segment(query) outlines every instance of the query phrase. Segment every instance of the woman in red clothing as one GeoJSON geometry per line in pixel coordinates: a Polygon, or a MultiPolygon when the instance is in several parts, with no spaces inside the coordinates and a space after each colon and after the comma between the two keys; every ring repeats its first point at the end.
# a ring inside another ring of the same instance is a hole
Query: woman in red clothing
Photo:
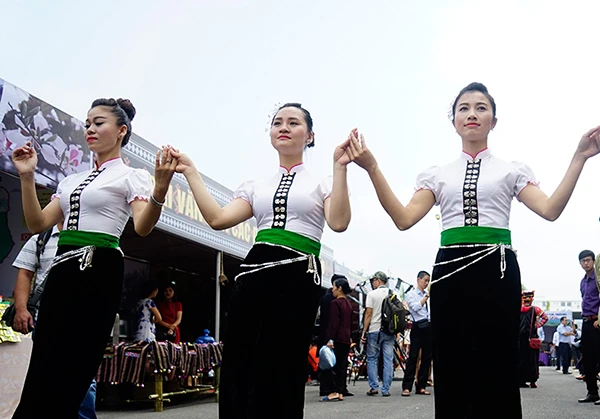
{"type": "Polygon", "coordinates": [[[334,299],[330,304],[330,314],[329,323],[326,334],[327,346],[333,349],[336,359],[336,364],[332,369],[321,371],[321,381],[325,383],[325,388],[335,389],[335,391],[322,399],[324,401],[343,400],[343,396],[345,389],[345,383],[347,375],[348,357],[351,341],[352,307],[350,302],[346,297],[351,291],[348,281],[343,277],[335,280],[333,284],[333,293],[334,299]]]}
{"type": "Polygon", "coordinates": [[[180,343],[180,334],[179,325],[182,319],[182,304],[177,300],[173,286],[169,285],[163,290],[163,299],[158,300],[156,303],[158,309],[162,317],[161,321],[157,323],[158,328],[166,329],[166,333],[160,333],[157,329],[157,341],[166,334],[168,340],[172,341],[174,343],[180,343]]]}

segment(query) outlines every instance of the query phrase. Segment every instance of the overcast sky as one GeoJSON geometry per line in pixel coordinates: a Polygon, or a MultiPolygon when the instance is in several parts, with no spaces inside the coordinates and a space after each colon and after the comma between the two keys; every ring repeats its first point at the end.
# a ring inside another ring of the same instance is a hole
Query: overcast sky
{"type": "MultiPolygon", "coordinates": [[[[267,135],[268,117],[279,102],[299,101],[313,114],[317,145],[304,158],[310,170],[324,176],[331,174],[333,149],[356,126],[362,132],[401,202],[410,201],[418,173],[428,167],[447,163],[459,157],[461,144],[446,114],[458,90],[474,80],[486,84],[497,103],[498,126],[490,136],[489,147],[500,158],[525,162],[533,169],[544,191],[550,195],[561,180],[581,135],[600,123],[598,1],[420,1],[294,1],[280,0],[160,1],[104,0],[100,2],[0,0],[2,36],[0,77],[83,120],[91,103],[97,97],[128,97],[139,111],[133,123],[134,131],[155,145],[172,144],[191,155],[200,171],[233,190],[245,180],[269,176],[279,163],[267,135]]],[[[568,207],[557,222],[546,222],[514,200],[511,224],[524,284],[540,298],[580,300],[579,282],[583,275],[576,256],[585,248],[600,252],[600,155],[588,162],[568,207]]],[[[335,259],[367,274],[382,269],[413,283],[418,270],[431,270],[439,242],[438,206],[409,232],[399,232],[379,204],[366,172],[354,165],[348,171],[353,217],[349,229],[341,234],[325,231],[323,242],[334,250],[335,259]]]]}

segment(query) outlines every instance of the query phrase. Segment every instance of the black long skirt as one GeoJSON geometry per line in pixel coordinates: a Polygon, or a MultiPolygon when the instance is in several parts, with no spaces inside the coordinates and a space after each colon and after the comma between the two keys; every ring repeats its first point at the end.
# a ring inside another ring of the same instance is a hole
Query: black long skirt
{"type": "MultiPolygon", "coordinates": [[[[35,328],[33,347],[29,367],[19,405],[12,419],[46,418],[50,416],[65,419],[77,419],[80,405],[98,371],[111,331],[120,302],[123,279],[123,254],[117,249],[97,248],[94,253],[91,267],[81,271],[78,257],[56,265],[50,271],[41,301],[35,328]]],[[[59,246],[57,256],[77,248],[72,246],[59,246]]]]}
{"type": "Polygon", "coordinates": [[[528,335],[521,335],[519,339],[519,381],[520,385],[528,383],[537,383],[539,376],[539,349],[534,349],[529,346],[529,341],[530,339],[528,335]]]}
{"type": "MultiPolygon", "coordinates": [[[[227,313],[219,399],[219,418],[225,419],[277,418],[282,419],[303,419],[305,386],[307,379],[307,361],[311,333],[320,299],[320,285],[316,284],[312,273],[307,273],[308,261],[304,261],[279,266],[240,276],[236,282],[227,313]]],[[[246,257],[244,264],[259,264],[298,257],[297,253],[278,247],[257,243],[246,257]]],[[[317,268],[320,276],[322,270],[317,260],[317,268]]]]}
{"type": "MultiPolygon", "coordinates": [[[[506,268],[502,279],[500,266],[501,254],[500,249],[463,270],[432,284],[430,305],[433,342],[433,355],[435,390],[435,419],[486,418],[518,419],[522,418],[518,377],[519,352],[518,347],[521,295],[520,270],[514,253],[506,249],[506,268]],[[504,356],[503,368],[497,368],[496,361],[499,346],[504,356]]],[[[439,250],[435,263],[456,259],[483,248],[453,248],[439,250]]],[[[475,258],[434,267],[432,277],[433,281],[465,265],[475,258]]]]}

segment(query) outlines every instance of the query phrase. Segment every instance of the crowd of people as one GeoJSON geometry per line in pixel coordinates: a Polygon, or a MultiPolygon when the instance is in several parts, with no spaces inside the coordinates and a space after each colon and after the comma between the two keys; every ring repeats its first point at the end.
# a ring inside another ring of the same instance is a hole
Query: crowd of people
{"type": "MultiPolygon", "coordinates": [[[[497,125],[496,103],[484,85],[472,82],[458,93],[452,107],[451,122],[462,143],[458,159],[446,165],[431,167],[418,174],[416,191],[407,206],[402,204],[391,189],[363,135],[355,127],[333,153],[333,175],[322,180],[309,172],[303,162],[304,150],[315,145],[312,115],[297,102],[281,106],[271,120],[270,140],[279,157],[279,167],[270,178],[245,182],[234,192],[233,200],[222,208],[206,187],[191,158],[174,147],[166,146],[157,152],[154,183],[147,172],[127,167],[120,158],[120,151],[130,138],[135,108],[128,100],[100,99],[93,102],[86,121],[85,136],[96,163],[93,170],[68,176],[60,182],[51,202],[42,210],[35,192],[34,174],[37,161],[36,147],[29,143],[13,151],[12,158],[21,179],[23,212],[30,231],[41,233],[65,219],[41,302],[29,370],[15,418],[44,417],[46,406],[36,402],[41,393],[53,400],[53,413],[60,417],[74,417],[99,366],[118,306],[123,280],[123,258],[118,240],[131,216],[137,233],[146,237],[158,221],[171,178],[176,171],[186,177],[202,216],[211,228],[222,231],[255,216],[258,230],[253,246],[243,262],[228,306],[219,402],[220,417],[229,419],[266,417],[303,418],[306,374],[306,351],[320,299],[322,273],[319,259],[324,225],[336,232],[344,232],[352,221],[346,168],[353,163],[366,170],[381,204],[399,230],[409,230],[436,205],[440,206],[442,226],[441,240],[431,275],[423,271],[410,298],[415,346],[419,350],[423,372],[416,374],[416,394],[429,395],[424,386],[429,355],[433,358],[435,418],[476,418],[487,409],[490,394],[503,402],[495,407],[498,417],[521,418],[519,352],[521,293],[520,272],[509,229],[511,203],[514,197],[544,219],[555,221],[563,212],[587,160],[600,152],[600,126],[583,134],[564,177],[550,198],[539,187],[532,170],[523,163],[507,162],[494,156],[488,147],[488,134],[497,125]],[[87,331],[87,350],[67,354],[60,345],[61,336],[53,331],[64,315],[51,304],[57,298],[70,300],[73,316],[71,328],[87,331]],[[488,330],[504,337],[506,366],[482,387],[471,384],[487,372],[488,330]],[[495,296],[495,316],[473,314],[470,328],[457,328],[451,312],[477,301],[481,295],[495,296]],[[264,382],[248,379],[248,371],[263,370],[263,351],[275,342],[280,350],[270,352],[269,365],[287,370],[264,397],[264,382]],[[61,386],[45,371],[46,365],[60,363],[63,368],[61,386]],[[451,340],[465,343],[460,345],[444,345],[451,340]]],[[[369,395],[391,396],[391,363],[388,356],[395,337],[379,332],[378,307],[386,294],[387,275],[378,273],[372,277],[373,290],[367,296],[362,342],[367,345],[369,395]],[[383,353],[382,386],[376,381],[378,354],[383,353]]],[[[585,363],[593,363],[596,355],[589,355],[590,337],[597,332],[598,297],[587,297],[594,287],[586,285],[582,342],[585,363]]],[[[334,283],[335,294],[330,304],[340,327],[347,321],[347,305],[343,300],[348,290],[343,281],[334,283]]],[[[326,346],[340,354],[348,349],[348,335],[334,328],[326,332],[326,346]]],[[[327,381],[327,400],[342,400],[346,390],[333,370],[327,381]]],[[[173,306],[163,312],[157,304],[161,317],[155,324],[165,323],[176,336],[179,319],[173,306]]],[[[417,349],[410,353],[402,395],[411,395],[417,349]]],[[[589,402],[598,398],[586,366],[589,402]]]]}

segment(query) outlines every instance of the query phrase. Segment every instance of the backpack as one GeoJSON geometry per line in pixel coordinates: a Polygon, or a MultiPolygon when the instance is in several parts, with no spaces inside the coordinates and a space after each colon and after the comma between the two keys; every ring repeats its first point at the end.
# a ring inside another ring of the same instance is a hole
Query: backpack
{"type": "Polygon", "coordinates": [[[406,317],[408,313],[403,303],[393,291],[389,290],[388,295],[384,299],[382,304],[381,319],[381,326],[380,331],[389,335],[395,335],[404,331],[407,327],[406,317]]]}

